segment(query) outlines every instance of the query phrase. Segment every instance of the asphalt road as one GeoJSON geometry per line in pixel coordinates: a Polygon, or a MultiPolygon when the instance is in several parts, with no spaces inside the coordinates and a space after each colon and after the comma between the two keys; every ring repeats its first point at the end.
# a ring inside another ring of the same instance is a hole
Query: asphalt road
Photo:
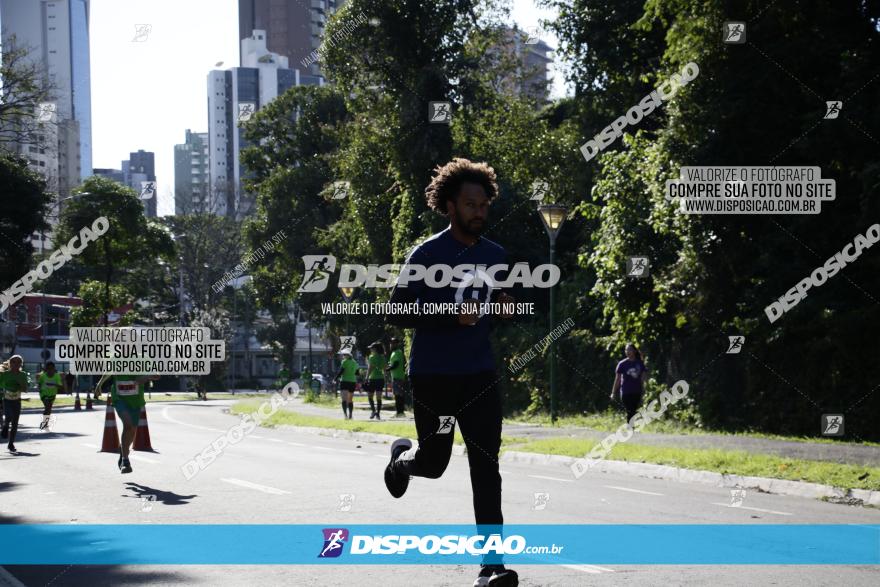
{"type": "MultiPolygon", "coordinates": [[[[155,453],[133,453],[133,474],[121,475],[116,468],[117,455],[97,452],[103,429],[104,411],[85,412],[59,411],[52,433],[38,432],[39,413],[23,414],[17,456],[0,453],[0,523],[120,524],[221,523],[279,524],[472,523],[471,496],[466,457],[454,457],[442,479],[413,479],[406,495],[400,500],[389,498],[381,477],[389,446],[299,432],[292,429],[257,429],[188,482],[179,467],[238,421],[222,411],[229,401],[154,403],[148,416],[155,453]],[[341,494],[355,495],[350,511],[339,511],[341,494]],[[156,495],[155,502],[145,503],[146,495],[156,495]]],[[[748,492],[741,507],[729,507],[729,489],[612,474],[587,475],[576,481],[567,468],[506,463],[502,463],[504,483],[504,510],[507,523],[554,524],[794,523],[799,524],[880,523],[880,511],[798,498],[748,492]],[[536,509],[535,493],[550,494],[544,509],[536,509]]],[[[471,585],[477,568],[468,566],[178,566],[73,566],[6,566],[16,582],[29,586],[98,585],[292,585],[471,585]]],[[[574,565],[570,567],[518,566],[522,585],[805,585],[878,585],[880,572],[876,566],[668,566],[574,565]]],[[[620,544],[621,549],[639,548],[637,544],[620,544]]]]}

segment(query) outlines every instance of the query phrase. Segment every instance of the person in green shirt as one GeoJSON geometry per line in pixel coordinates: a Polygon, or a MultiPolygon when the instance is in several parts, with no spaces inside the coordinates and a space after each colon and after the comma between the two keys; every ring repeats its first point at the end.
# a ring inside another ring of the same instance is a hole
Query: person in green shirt
{"type": "Polygon", "coordinates": [[[140,376],[130,375],[114,375],[111,387],[111,397],[113,405],[123,424],[121,443],[121,453],[118,462],[118,467],[123,474],[133,472],[129,459],[130,448],[132,444],[138,427],[141,410],[145,405],[144,388],[144,383],[159,379],[158,375],[144,375],[140,376]]]}
{"type": "Polygon", "coordinates": [[[312,375],[310,370],[308,366],[305,366],[302,371],[301,375],[303,391],[307,391],[311,390],[312,375]]]}
{"type": "Polygon", "coordinates": [[[336,378],[340,383],[340,388],[342,392],[342,406],[345,419],[353,419],[353,396],[357,383],[357,375],[359,368],[357,362],[352,359],[350,353],[343,353],[343,360],[336,378]]]}
{"type": "Polygon", "coordinates": [[[384,373],[387,362],[384,353],[384,347],[381,342],[376,341],[370,347],[370,354],[368,358],[368,369],[367,380],[365,386],[372,413],[370,419],[381,419],[382,396],[385,384],[384,373]],[[376,403],[374,404],[373,394],[376,396],[376,403]]]}
{"type": "Polygon", "coordinates": [[[282,365],[282,366],[278,372],[276,382],[276,389],[281,390],[290,380],[290,373],[286,367],[282,365]]]}
{"type": "Polygon", "coordinates": [[[392,351],[385,369],[391,376],[392,380],[392,390],[394,397],[397,417],[401,417],[405,415],[406,384],[406,360],[399,339],[393,337],[390,341],[392,351]]]}
{"type": "Polygon", "coordinates": [[[56,372],[55,365],[52,361],[48,361],[45,365],[44,370],[37,375],[37,384],[41,401],[44,407],[43,416],[40,426],[41,431],[48,427],[54,401],[59,390],[63,390],[63,386],[61,374],[56,372]]]}
{"type": "Polygon", "coordinates": [[[7,447],[10,453],[16,453],[14,442],[16,437],[21,410],[21,394],[27,391],[30,385],[30,380],[28,374],[22,370],[23,360],[20,355],[14,355],[0,367],[0,390],[3,394],[4,419],[0,437],[9,439],[7,447]]]}

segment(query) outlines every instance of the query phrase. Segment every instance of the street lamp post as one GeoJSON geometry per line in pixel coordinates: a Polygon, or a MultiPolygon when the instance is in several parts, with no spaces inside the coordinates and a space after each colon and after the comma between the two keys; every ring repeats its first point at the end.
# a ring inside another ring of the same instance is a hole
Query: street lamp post
{"type": "MultiPolygon", "coordinates": [[[[556,237],[560,230],[568,210],[566,206],[555,204],[542,204],[537,207],[550,241],[550,264],[553,265],[554,261],[556,237]]],[[[549,345],[550,355],[550,407],[551,423],[555,423],[557,419],[556,359],[556,348],[555,341],[551,340],[549,345]]],[[[555,286],[550,288],[550,306],[549,310],[550,330],[552,331],[555,326],[555,286]]]]}
{"type": "MultiPolygon", "coordinates": [[[[356,288],[352,287],[340,286],[340,290],[345,301],[347,305],[350,305],[356,288]]],[[[346,310],[346,329],[345,334],[346,336],[350,335],[349,329],[350,331],[349,320],[350,312],[346,310]]]]}
{"type": "MultiPolygon", "coordinates": [[[[182,251],[178,259],[179,278],[178,281],[178,323],[179,327],[183,327],[184,296],[183,281],[183,273],[182,269],[183,259],[182,251]]],[[[179,376],[179,392],[186,392],[185,384],[185,380],[184,376],[179,376]]],[[[173,240],[176,242],[188,236],[185,234],[172,235],[173,240]]]]}

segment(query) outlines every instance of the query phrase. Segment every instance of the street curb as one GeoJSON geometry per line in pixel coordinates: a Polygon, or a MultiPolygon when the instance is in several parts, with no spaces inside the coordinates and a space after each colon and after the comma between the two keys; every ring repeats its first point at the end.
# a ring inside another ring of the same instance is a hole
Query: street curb
{"type": "MultiPolygon", "coordinates": [[[[345,430],[329,428],[296,426],[292,425],[279,425],[274,428],[283,429],[288,429],[300,432],[336,438],[342,438],[365,442],[389,444],[398,439],[398,436],[377,433],[365,432],[357,432],[345,430]]],[[[466,453],[465,446],[460,444],[453,444],[452,453],[457,456],[462,456],[466,453]]]]}
{"type": "MultiPolygon", "coordinates": [[[[817,499],[845,500],[849,503],[880,507],[880,491],[857,489],[845,489],[823,484],[770,478],[724,474],[715,472],[679,468],[673,466],[610,460],[604,459],[592,465],[590,470],[606,473],[619,473],[637,476],[726,487],[754,489],[762,492],[817,499]]],[[[506,451],[500,456],[500,461],[545,465],[565,466],[567,468],[582,459],[566,456],[514,451],[506,451]]]]}

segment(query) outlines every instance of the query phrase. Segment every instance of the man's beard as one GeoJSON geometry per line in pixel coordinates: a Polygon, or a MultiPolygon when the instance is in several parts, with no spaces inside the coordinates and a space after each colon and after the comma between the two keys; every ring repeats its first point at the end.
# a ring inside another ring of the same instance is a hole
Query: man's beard
{"type": "Polygon", "coordinates": [[[456,223],[463,232],[471,236],[478,237],[485,231],[487,224],[485,221],[479,221],[473,220],[469,223],[465,222],[461,215],[456,211],[455,215],[456,217],[456,223]]]}

